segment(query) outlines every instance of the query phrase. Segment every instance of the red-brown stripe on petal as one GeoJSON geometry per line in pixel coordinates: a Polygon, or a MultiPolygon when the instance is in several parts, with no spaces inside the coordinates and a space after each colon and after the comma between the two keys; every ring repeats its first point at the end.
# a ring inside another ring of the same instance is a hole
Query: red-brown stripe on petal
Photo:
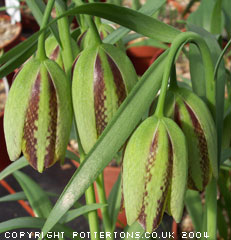
{"type": "Polygon", "coordinates": [[[50,121],[48,129],[48,134],[47,139],[49,143],[46,149],[47,154],[46,154],[45,158],[44,167],[47,168],[53,164],[54,163],[55,153],[56,136],[57,122],[57,110],[58,112],[57,101],[56,90],[54,86],[53,82],[49,73],[48,72],[49,90],[50,94],[49,105],[49,109],[50,109],[49,113],[50,117],[50,121]]]}
{"type": "Polygon", "coordinates": [[[80,56],[80,54],[79,54],[74,61],[72,67],[71,75],[71,79],[73,79],[74,70],[77,62],[80,56]]]}
{"type": "Polygon", "coordinates": [[[188,168],[188,178],[187,185],[188,183],[188,188],[195,190],[198,190],[192,176],[192,172],[191,168],[188,168]]]}
{"type": "Polygon", "coordinates": [[[152,142],[150,147],[148,159],[147,160],[146,169],[145,184],[144,189],[145,189],[143,197],[141,211],[137,219],[141,225],[145,228],[146,228],[146,218],[147,216],[145,212],[145,208],[147,204],[145,200],[148,194],[147,188],[147,184],[151,181],[152,175],[150,171],[153,166],[156,159],[156,155],[158,146],[158,131],[156,131],[152,142]]]}
{"type": "Polygon", "coordinates": [[[175,103],[174,108],[174,120],[178,125],[181,129],[182,127],[181,118],[179,110],[179,107],[177,103],[175,103]]]}
{"type": "Polygon", "coordinates": [[[158,201],[157,200],[158,205],[157,212],[156,216],[153,222],[153,229],[156,229],[160,223],[163,215],[165,203],[167,199],[167,196],[168,192],[172,177],[173,161],[173,154],[172,143],[170,138],[168,135],[168,164],[165,175],[164,174],[163,180],[163,184],[160,188],[160,189],[163,193],[158,201]]]}
{"type": "Polygon", "coordinates": [[[41,77],[40,73],[39,73],[36,78],[35,82],[32,88],[32,91],[27,110],[25,120],[24,128],[23,133],[24,133],[23,137],[25,140],[26,145],[25,148],[25,152],[27,156],[28,154],[30,164],[36,169],[37,169],[37,158],[36,151],[37,140],[35,137],[35,133],[38,129],[39,128],[35,125],[38,120],[39,101],[40,97],[40,91],[41,77]]]}
{"type": "Polygon", "coordinates": [[[120,106],[122,102],[123,102],[126,97],[127,94],[126,93],[125,85],[123,79],[123,78],[120,71],[117,66],[108,54],[107,57],[111,70],[113,74],[114,82],[116,86],[116,92],[118,99],[118,106],[120,106]]]}
{"type": "Polygon", "coordinates": [[[95,111],[96,125],[97,135],[100,136],[107,124],[106,119],[106,114],[105,116],[106,111],[105,100],[106,102],[105,86],[104,77],[104,73],[102,67],[101,60],[99,56],[100,55],[97,55],[95,64],[94,73],[94,103],[95,111]]]}
{"type": "Polygon", "coordinates": [[[81,46],[81,44],[84,39],[84,37],[85,37],[88,30],[87,30],[81,34],[77,41],[77,44],[80,48],[81,46]]]}
{"type": "Polygon", "coordinates": [[[57,46],[50,55],[49,59],[50,57],[50,59],[55,61],[57,58],[59,54],[60,50],[60,48],[58,44],[57,46]]]}
{"type": "Polygon", "coordinates": [[[202,175],[203,181],[203,188],[208,184],[209,180],[209,168],[210,164],[208,154],[208,148],[207,143],[204,132],[201,126],[201,125],[193,111],[190,107],[185,101],[184,103],[189,114],[191,118],[193,126],[194,126],[194,131],[198,139],[198,146],[200,153],[200,166],[202,171],[203,177],[202,175]]]}
{"type": "Polygon", "coordinates": [[[104,39],[104,35],[103,31],[100,31],[100,37],[102,41],[104,39]]]}

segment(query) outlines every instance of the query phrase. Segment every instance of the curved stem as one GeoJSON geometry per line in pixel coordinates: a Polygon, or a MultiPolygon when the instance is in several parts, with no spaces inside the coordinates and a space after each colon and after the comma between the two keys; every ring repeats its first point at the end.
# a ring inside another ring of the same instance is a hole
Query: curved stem
{"type": "MultiPolygon", "coordinates": [[[[190,42],[195,44],[199,49],[202,56],[205,71],[206,91],[206,96],[209,108],[213,115],[214,119],[216,118],[216,113],[215,109],[216,99],[215,83],[214,76],[213,65],[211,57],[210,52],[204,40],[197,34],[188,32],[178,35],[171,46],[169,54],[167,58],[167,64],[166,69],[164,73],[160,96],[155,114],[162,118],[164,109],[164,104],[167,88],[169,78],[171,70],[175,60],[175,58],[178,52],[186,43],[190,42]]],[[[208,184],[206,191],[206,202],[207,224],[207,232],[211,239],[216,239],[216,221],[217,217],[216,210],[217,205],[216,194],[217,192],[216,181],[213,176],[212,181],[208,184]]]]}
{"type": "Polygon", "coordinates": [[[216,79],[217,77],[219,66],[222,60],[224,55],[228,49],[231,44],[231,38],[228,43],[226,45],[219,57],[216,63],[214,74],[214,78],[216,79]]]}
{"type": "Polygon", "coordinates": [[[180,34],[174,39],[174,40],[171,47],[166,61],[167,63],[164,73],[163,78],[161,89],[161,91],[158,102],[157,107],[155,114],[159,117],[163,117],[164,107],[165,98],[168,84],[169,77],[171,72],[172,66],[174,63],[176,56],[178,52],[186,43],[190,42],[195,44],[199,49],[201,53],[205,71],[206,91],[206,96],[208,103],[210,109],[213,114],[214,118],[215,116],[215,82],[213,74],[214,73],[213,69],[213,65],[211,57],[210,52],[204,40],[198,34],[191,32],[185,32],[180,34]]]}
{"type": "MultiPolygon", "coordinates": [[[[45,31],[43,31],[43,32],[40,36],[38,40],[38,49],[37,56],[41,61],[46,59],[45,44],[45,31]]],[[[43,29],[47,24],[53,7],[55,0],[49,0],[46,7],[42,22],[40,29],[43,29]]]]}
{"type": "Polygon", "coordinates": [[[170,88],[173,89],[177,88],[178,87],[177,82],[176,67],[174,63],[171,70],[170,84],[170,88]]]}

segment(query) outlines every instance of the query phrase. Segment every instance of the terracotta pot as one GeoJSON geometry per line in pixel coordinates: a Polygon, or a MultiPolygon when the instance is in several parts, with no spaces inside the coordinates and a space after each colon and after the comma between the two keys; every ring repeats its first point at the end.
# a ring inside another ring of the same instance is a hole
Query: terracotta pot
{"type": "MultiPolygon", "coordinates": [[[[104,169],[104,179],[106,196],[108,197],[113,187],[116,182],[120,172],[120,168],[118,167],[111,167],[109,166],[104,169]]],[[[116,225],[117,227],[124,228],[127,224],[125,213],[124,209],[123,211],[119,213],[116,225]]],[[[72,163],[77,167],[79,167],[79,163],[73,160],[72,163]]],[[[99,201],[97,193],[96,187],[95,185],[96,199],[97,204],[99,201]]],[[[102,218],[102,215],[100,210],[99,208],[98,213],[99,217],[102,218]]],[[[70,151],[72,150],[68,148],[70,151]]]]}
{"type": "MultiPolygon", "coordinates": [[[[104,169],[104,178],[105,190],[107,198],[108,198],[113,187],[116,182],[120,172],[120,167],[111,167],[109,166],[104,169]]],[[[126,216],[125,214],[125,210],[123,209],[120,213],[119,211],[118,218],[116,224],[116,226],[120,228],[124,228],[127,224],[126,216]]],[[[97,204],[99,201],[96,186],[95,184],[96,200],[97,204]]],[[[101,219],[102,217],[102,215],[100,209],[98,209],[98,214],[101,219]]]]}
{"type": "MultiPolygon", "coordinates": [[[[15,23],[15,24],[17,27],[17,29],[14,36],[6,42],[2,44],[0,44],[0,48],[3,48],[4,50],[4,52],[6,52],[16,45],[20,42],[21,32],[22,31],[22,27],[21,23],[15,23]]],[[[0,20],[2,19],[10,23],[10,17],[7,15],[0,15],[0,20]]]]}
{"type": "Polygon", "coordinates": [[[158,48],[150,46],[135,46],[127,49],[127,54],[134,66],[138,75],[143,75],[150,65],[152,59],[154,59],[153,61],[165,50],[158,48]]]}
{"type": "Polygon", "coordinates": [[[169,5],[170,4],[176,8],[179,13],[183,13],[184,9],[184,6],[183,6],[178,2],[174,0],[169,0],[167,1],[169,5]]]}

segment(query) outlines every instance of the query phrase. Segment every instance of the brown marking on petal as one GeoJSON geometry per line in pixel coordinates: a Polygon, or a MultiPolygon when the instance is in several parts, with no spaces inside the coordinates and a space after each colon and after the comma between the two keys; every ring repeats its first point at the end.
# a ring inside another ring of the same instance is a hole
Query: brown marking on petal
{"type": "Polygon", "coordinates": [[[12,80],[13,83],[14,81],[18,75],[22,68],[22,65],[14,74],[12,80]]]}
{"type": "Polygon", "coordinates": [[[72,81],[73,80],[73,76],[75,67],[78,60],[80,56],[80,54],[79,54],[74,61],[72,66],[71,77],[72,81]]]}
{"type": "Polygon", "coordinates": [[[102,41],[104,38],[104,32],[102,31],[100,31],[100,37],[102,41]]]}
{"type": "Polygon", "coordinates": [[[77,44],[80,48],[82,43],[82,42],[84,39],[88,30],[86,30],[86,31],[82,33],[79,37],[77,41],[77,44]]]}
{"type": "Polygon", "coordinates": [[[105,85],[103,71],[100,57],[97,55],[95,64],[94,73],[94,103],[95,111],[96,125],[97,135],[100,136],[107,124],[106,119],[106,114],[105,116],[106,110],[105,102],[106,100],[105,89],[105,85]]]}
{"type": "Polygon", "coordinates": [[[48,74],[49,87],[50,97],[49,102],[49,106],[50,112],[49,110],[50,122],[48,128],[48,134],[47,139],[49,143],[46,149],[47,154],[46,154],[45,158],[44,167],[47,168],[53,164],[54,163],[55,155],[55,148],[56,138],[57,118],[57,111],[58,113],[57,105],[57,101],[56,90],[54,86],[53,82],[49,73],[48,74]]]}
{"type": "Polygon", "coordinates": [[[39,73],[36,78],[35,82],[32,88],[32,91],[27,110],[25,120],[24,128],[23,133],[24,133],[23,137],[25,140],[26,145],[25,148],[25,152],[27,156],[28,154],[30,164],[36,169],[37,169],[37,158],[36,151],[37,140],[35,137],[35,133],[38,129],[39,128],[35,125],[38,120],[39,101],[40,97],[40,91],[41,77],[40,73],[39,73]]]}
{"type": "Polygon", "coordinates": [[[199,190],[198,188],[197,188],[192,176],[192,172],[190,168],[188,170],[188,179],[187,184],[189,189],[196,190],[200,191],[199,190]]]}
{"type": "Polygon", "coordinates": [[[151,181],[152,176],[150,171],[153,166],[156,159],[156,154],[158,146],[158,131],[156,131],[152,142],[150,147],[148,159],[147,160],[146,169],[145,184],[144,189],[145,189],[143,197],[141,210],[137,220],[138,220],[141,225],[145,228],[146,228],[146,218],[147,216],[145,212],[145,208],[147,204],[145,200],[148,194],[147,188],[147,184],[151,181]]]}
{"type": "Polygon", "coordinates": [[[168,193],[169,187],[171,183],[173,166],[173,152],[172,143],[170,138],[168,135],[168,146],[169,144],[168,151],[168,164],[165,175],[164,174],[163,180],[163,184],[160,188],[160,189],[163,193],[160,198],[157,202],[158,204],[156,216],[153,222],[153,229],[156,229],[160,223],[163,215],[165,203],[166,202],[168,193]]]}
{"type": "Polygon", "coordinates": [[[191,118],[194,129],[195,135],[197,136],[198,140],[198,146],[200,153],[200,165],[202,172],[203,186],[203,190],[209,181],[209,166],[210,166],[208,154],[208,148],[207,143],[204,132],[199,121],[198,120],[190,106],[185,102],[184,103],[189,114],[191,118]]]}
{"type": "Polygon", "coordinates": [[[56,47],[50,55],[49,59],[50,57],[50,59],[55,61],[56,60],[57,60],[60,50],[60,48],[58,44],[56,47]]]}
{"type": "Polygon", "coordinates": [[[174,108],[174,120],[178,125],[181,129],[182,128],[181,115],[180,117],[179,107],[177,103],[175,103],[174,108]]]}
{"type": "Polygon", "coordinates": [[[125,85],[123,79],[123,78],[120,71],[115,63],[108,54],[107,57],[111,70],[113,74],[114,82],[116,86],[116,94],[118,98],[118,106],[120,106],[122,102],[123,102],[126,97],[127,94],[126,93],[125,85]]]}

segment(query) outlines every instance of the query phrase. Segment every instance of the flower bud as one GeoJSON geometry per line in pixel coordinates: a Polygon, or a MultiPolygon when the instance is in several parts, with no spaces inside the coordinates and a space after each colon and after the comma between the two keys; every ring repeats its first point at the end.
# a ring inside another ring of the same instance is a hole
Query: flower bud
{"type": "Polygon", "coordinates": [[[126,147],[123,162],[123,192],[126,215],[129,226],[136,220],[143,226],[146,231],[151,232],[155,230],[161,222],[163,214],[167,206],[166,205],[169,198],[169,207],[171,214],[178,223],[182,215],[184,204],[184,199],[187,183],[187,151],[185,138],[180,128],[171,119],[165,118],[158,118],[154,116],[148,118],[139,126],[130,139],[126,147]]]}
{"type": "MultiPolygon", "coordinates": [[[[46,53],[49,59],[54,60],[63,70],[64,68],[63,60],[61,54],[60,47],[55,37],[53,36],[51,36],[45,41],[45,45],[46,53]]],[[[71,37],[71,45],[74,59],[78,54],[79,52],[79,50],[74,40],[71,37]]]]}
{"type": "Polygon", "coordinates": [[[95,143],[97,139],[101,134],[109,121],[110,121],[125,98],[137,81],[137,76],[133,66],[127,56],[120,50],[109,44],[100,44],[99,46],[92,48],[86,48],[77,58],[73,67],[73,82],[72,91],[74,112],[77,123],[78,130],[83,148],[86,153],[90,150],[95,143]]]}
{"type": "MultiPolygon", "coordinates": [[[[83,49],[89,45],[89,41],[92,41],[93,36],[91,35],[93,34],[91,30],[89,29],[88,29],[82,33],[79,37],[77,41],[77,43],[81,50],[82,49],[83,49]]],[[[98,29],[101,40],[103,40],[104,39],[114,31],[116,30],[111,26],[107,24],[105,24],[101,23],[98,29]]],[[[119,41],[115,43],[115,46],[119,48],[124,51],[125,51],[125,49],[122,40],[119,40],[119,41]]]]}
{"type": "Polygon", "coordinates": [[[217,139],[215,125],[211,115],[207,107],[203,101],[191,91],[187,89],[182,88],[179,88],[169,91],[168,96],[166,102],[166,115],[171,116],[181,129],[184,133],[187,141],[188,147],[189,164],[188,177],[188,188],[199,191],[203,191],[211,179],[212,171],[215,177],[219,176],[218,175],[217,162],[217,139]]]}
{"type": "Polygon", "coordinates": [[[22,150],[25,157],[29,162],[31,166],[40,172],[54,164],[56,161],[64,159],[72,123],[71,87],[70,83],[67,79],[65,74],[59,66],[55,62],[48,59],[42,62],[37,59],[32,59],[25,64],[16,77],[9,93],[5,109],[4,126],[5,135],[8,153],[12,161],[16,160],[20,155],[22,150]]]}

